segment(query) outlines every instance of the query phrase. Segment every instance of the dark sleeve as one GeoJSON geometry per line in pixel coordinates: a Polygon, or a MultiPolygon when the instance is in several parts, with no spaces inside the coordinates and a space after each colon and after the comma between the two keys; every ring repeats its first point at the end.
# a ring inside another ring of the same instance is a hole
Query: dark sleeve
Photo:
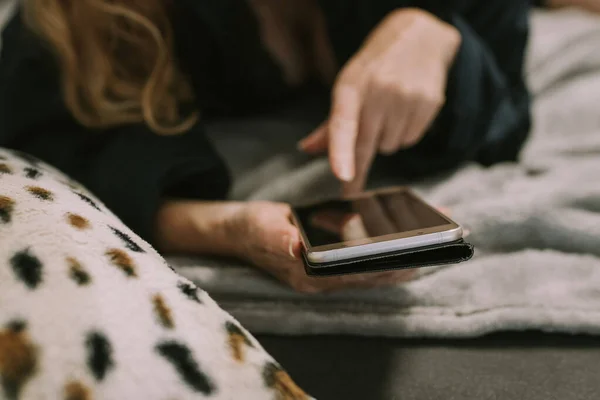
{"type": "Polygon", "coordinates": [[[439,14],[461,32],[462,42],[449,76],[445,105],[429,133],[416,149],[417,155],[437,157],[442,167],[451,167],[463,161],[474,160],[486,166],[505,161],[516,161],[530,129],[530,98],[525,81],[524,70],[529,28],[528,16],[530,7],[529,0],[491,0],[486,2],[468,1],[464,9],[446,7],[439,14]]]}
{"type": "Polygon", "coordinates": [[[0,145],[28,153],[58,168],[81,183],[96,195],[135,232],[152,244],[155,216],[162,197],[168,195],[205,199],[223,198],[228,190],[229,176],[223,163],[207,140],[200,125],[185,134],[174,136],[158,136],[143,125],[133,125],[98,131],[87,129],[79,125],[70,115],[63,103],[60,92],[54,60],[22,25],[19,19],[13,19],[3,34],[3,46],[0,64],[0,145]]]}

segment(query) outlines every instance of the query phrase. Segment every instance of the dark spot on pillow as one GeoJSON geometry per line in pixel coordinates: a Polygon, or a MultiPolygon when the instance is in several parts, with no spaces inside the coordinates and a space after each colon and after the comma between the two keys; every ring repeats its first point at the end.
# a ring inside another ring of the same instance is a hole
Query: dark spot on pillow
{"type": "Polygon", "coordinates": [[[46,189],[40,187],[34,186],[28,186],[26,188],[29,193],[42,200],[47,201],[53,201],[54,197],[53,193],[46,189]]]}
{"type": "Polygon", "coordinates": [[[83,286],[87,285],[91,282],[91,278],[87,271],[83,267],[79,262],[79,261],[72,257],[68,257],[67,262],[69,266],[69,275],[78,285],[83,286]]]}
{"type": "Polygon", "coordinates": [[[194,390],[207,396],[215,393],[216,389],[214,383],[206,374],[202,372],[198,364],[194,359],[190,350],[187,346],[173,341],[159,343],[156,347],[157,352],[164,358],[172,364],[182,380],[194,390]]]}
{"type": "Polygon", "coordinates": [[[152,300],[154,308],[154,312],[160,324],[164,327],[168,329],[174,328],[174,324],[171,310],[167,305],[163,297],[159,293],[158,295],[153,296],[152,300]]]}
{"type": "Polygon", "coordinates": [[[245,346],[253,347],[253,345],[243,330],[236,324],[228,320],[225,325],[228,337],[228,343],[233,357],[236,361],[241,362],[245,361],[245,346]]]}
{"type": "Polygon", "coordinates": [[[80,382],[76,381],[71,381],[65,385],[64,392],[64,400],[92,400],[92,396],[89,388],[80,382]]]}
{"type": "Polygon", "coordinates": [[[112,264],[119,268],[124,272],[126,276],[131,277],[137,277],[137,274],[135,270],[135,265],[133,260],[125,251],[118,249],[109,249],[105,254],[108,256],[112,264]]]}
{"type": "Polygon", "coordinates": [[[30,253],[29,249],[17,253],[10,259],[10,263],[17,278],[21,280],[29,289],[34,289],[42,282],[42,263],[37,257],[30,253]]]}
{"type": "Polygon", "coordinates": [[[287,373],[279,366],[274,363],[268,362],[263,369],[263,379],[266,386],[276,392],[276,399],[295,400],[306,400],[309,398],[304,391],[297,386],[287,373]]]}
{"type": "Polygon", "coordinates": [[[123,232],[115,228],[111,227],[109,227],[114,234],[122,241],[129,250],[140,253],[144,253],[145,251],[137,244],[132,240],[130,236],[123,232]]]}
{"type": "Polygon", "coordinates": [[[4,163],[0,163],[0,174],[12,174],[13,171],[12,170],[9,166],[8,164],[4,163]]]}
{"type": "Polygon", "coordinates": [[[77,229],[82,230],[88,229],[91,226],[90,221],[80,215],[69,213],[67,215],[67,220],[69,224],[77,229]]]}
{"type": "Polygon", "coordinates": [[[201,304],[203,303],[200,299],[198,295],[198,291],[197,287],[191,284],[184,282],[178,282],[177,286],[180,291],[187,297],[191,300],[195,301],[201,304]]]}
{"type": "Polygon", "coordinates": [[[7,328],[11,330],[16,333],[22,332],[23,331],[27,328],[27,324],[24,321],[20,320],[12,320],[14,321],[10,321],[7,325],[7,328]]]}
{"type": "Polygon", "coordinates": [[[87,203],[94,208],[99,211],[101,211],[100,207],[89,197],[83,194],[78,192],[74,192],[80,199],[87,203]]]}
{"type": "Polygon", "coordinates": [[[87,358],[87,364],[89,368],[96,380],[101,381],[105,378],[108,373],[114,366],[112,346],[106,336],[98,332],[93,332],[88,335],[86,340],[87,358]]]}
{"type": "Polygon", "coordinates": [[[10,223],[12,219],[12,215],[14,210],[15,201],[8,197],[0,195],[0,221],[4,223],[10,223]]]}
{"type": "Polygon", "coordinates": [[[25,167],[24,170],[26,174],[27,178],[32,179],[37,179],[42,176],[42,173],[38,169],[30,167],[25,167]]]}
{"type": "Polygon", "coordinates": [[[35,375],[38,364],[38,352],[36,346],[34,346],[26,331],[26,324],[21,321],[14,321],[8,325],[6,329],[0,331],[0,382],[4,391],[6,398],[11,399],[18,399],[23,386],[35,375]]]}

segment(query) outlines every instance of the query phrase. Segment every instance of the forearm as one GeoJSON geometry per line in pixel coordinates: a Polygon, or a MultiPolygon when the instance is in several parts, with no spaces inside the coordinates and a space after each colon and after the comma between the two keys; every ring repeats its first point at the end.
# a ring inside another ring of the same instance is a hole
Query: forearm
{"type": "Polygon", "coordinates": [[[212,202],[181,200],[166,200],[160,208],[156,220],[156,244],[160,252],[171,253],[180,253],[210,255],[232,255],[237,253],[237,243],[232,231],[231,222],[243,206],[243,203],[226,201],[212,202]]]}

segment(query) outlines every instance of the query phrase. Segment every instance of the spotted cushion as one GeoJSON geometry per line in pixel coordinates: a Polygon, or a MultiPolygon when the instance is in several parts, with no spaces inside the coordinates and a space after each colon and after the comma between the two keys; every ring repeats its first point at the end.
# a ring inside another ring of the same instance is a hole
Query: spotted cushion
{"type": "Polygon", "coordinates": [[[176,274],[155,250],[126,227],[97,199],[83,187],[49,166],[27,155],[0,149],[0,399],[59,399],[80,400],[103,399],[307,399],[306,395],[240,324],[224,311],[202,290],[186,279],[176,274]]]}

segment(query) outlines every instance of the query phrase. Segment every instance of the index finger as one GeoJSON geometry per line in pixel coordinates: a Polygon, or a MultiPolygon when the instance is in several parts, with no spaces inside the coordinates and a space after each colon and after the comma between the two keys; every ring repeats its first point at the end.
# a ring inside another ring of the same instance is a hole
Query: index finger
{"type": "Polygon", "coordinates": [[[353,180],[355,175],[355,149],[358,133],[358,124],[361,106],[361,98],[358,88],[350,84],[342,83],[334,88],[332,99],[332,108],[329,123],[329,158],[333,173],[342,181],[349,182],[353,180]]]}

